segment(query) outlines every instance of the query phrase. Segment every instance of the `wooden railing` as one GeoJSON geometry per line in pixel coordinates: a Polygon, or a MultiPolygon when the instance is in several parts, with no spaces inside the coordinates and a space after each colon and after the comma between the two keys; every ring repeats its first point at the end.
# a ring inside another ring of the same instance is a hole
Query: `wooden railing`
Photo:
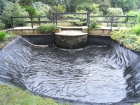
{"type": "Polygon", "coordinates": [[[81,20],[81,19],[86,21],[86,25],[88,26],[88,24],[92,21],[90,20],[96,18],[96,21],[100,23],[106,23],[110,24],[110,27],[112,31],[113,24],[116,23],[122,23],[135,24],[136,22],[137,17],[136,15],[134,16],[91,16],[91,13],[90,12],[84,13],[76,13],[70,12],[72,13],[52,13],[51,20],[48,21],[47,18],[49,17],[45,16],[27,16],[21,17],[11,16],[11,24],[14,29],[14,25],[17,23],[25,24],[26,23],[31,23],[31,27],[33,28],[34,27],[34,23],[36,23],[40,25],[42,23],[52,23],[57,25],[58,21],[59,20],[63,19],[64,20],[70,20],[74,19],[77,20],[81,20]],[[67,15],[65,14],[78,15],[85,15],[85,17],[83,18],[71,18],[73,17],[67,18],[63,18],[60,16],[67,15]],[[26,19],[30,19],[26,21],[24,21],[16,22],[16,18],[20,18],[22,20],[26,18],[26,19]],[[129,22],[129,20],[128,22],[129,18],[135,18],[133,19],[134,21],[129,22]],[[107,18],[103,20],[98,20],[98,18],[107,18]],[[122,20],[120,20],[115,18],[126,18],[122,20]],[[40,20],[43,18],[47,19],[44,21],[40,20]]]}
{"type": "Polygon", "coordinates": [[[99,19],[95,20],[99,23],[105,23],[110,24],[111,31],[114,23],[116,24],[120,23],[131,24],[136,24],[137,19],[137,15],[134,16],[92,16],[89,18],[107,18],[103,20],[97,20],[99,19]],[[130,17],[131,19],[134,18],[133,21],[129,21],[130,17]],[[123,19],[122,20],[122,18],[123,18],[123,19]]]}
{"type": "Polygon", "coordinates": [[[58,21],[56,20],[85,20],[86,21],[86,25],[88,25],[90,17],[90,12],[84,13],[77,13],[73,12],[63,13],[59,13],[55,12],[57,13],[53,13],[54,18],[56,21],[56,26],[58,21]],[[73,17],[72,19],[72,17],[68,18],[59,18],[59,16],[63,15],[61,16],[66,15],[84,15],[86,17],[84,18],[79,18],[81,17],[77,18],[73,17]]]}
{"type": "Polygon", "coordinates": [[[55,23],[53,18],[53,20],[49,20],[48,22],[47,17],[48,16],[24,16],[22,17],[13,16],[9,17],[11,18],[11,25],[14,29],[14,25],[18,23],[19,24],[25,25],[23,24],[27,23],[31,23],[31,27],[33,28],[34,27],[34,23],[36,23],[40,25],[42,23],[54,23],[55,25],[56,21],[55,23]],[[16,18],[20,18],[22,20],[24,21],[22,21],[18,22],[17,23],[16,18]],[[45,21],[41,21],[41,18],[45,18],[47,20],[45,21]],[[26,21],[25,20],[22,19],[30,19],[26,21]]]}

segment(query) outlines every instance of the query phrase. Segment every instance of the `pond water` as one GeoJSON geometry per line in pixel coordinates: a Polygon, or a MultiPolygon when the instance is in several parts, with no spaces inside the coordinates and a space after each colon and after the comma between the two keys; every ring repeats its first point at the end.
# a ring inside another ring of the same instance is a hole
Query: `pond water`
{"type": "Polygon", "coordinates": [[[87,47],[82,49],[72,50],[68,50],[60,49],[54,46],[52,47],[43,47],[35,46],[31,45],[23,40],[19,37],[0,51],[0,80],[4,82],[13,84],[29,90],[34,93],[46,97],[51,97],[57,99],[59,99],[88,104],[101,103],[110,104],[108,103],[129,102],[139,102],[140,90],[139,92],[140,86],[139,82],[140,80],[140,74],[139,72],[140,68],[139,59],[139,55],[117,44],[112,43],[112,46],[99,46],[91,45],[87,47]]]}

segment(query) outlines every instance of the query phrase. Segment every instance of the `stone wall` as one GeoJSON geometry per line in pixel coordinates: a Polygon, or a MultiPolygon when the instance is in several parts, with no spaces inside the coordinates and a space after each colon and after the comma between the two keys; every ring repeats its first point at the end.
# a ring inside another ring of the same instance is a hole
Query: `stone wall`
{"type": "Polygon", "coordinates": [[[55,35],[55,44],[57,47],[69,49],[82,48],[86,46],[87,46],[87,39],[88,35],[73,36],[67,36],[55,35]]]}

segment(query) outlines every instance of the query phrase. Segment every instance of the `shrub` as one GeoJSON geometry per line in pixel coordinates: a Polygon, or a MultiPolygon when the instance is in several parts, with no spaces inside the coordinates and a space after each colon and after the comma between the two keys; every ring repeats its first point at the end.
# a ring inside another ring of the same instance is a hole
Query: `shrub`
{"type": "Polygon", "coordinates": [[[79,10],[90,11],[94,13],[97,13],[99,6],[100,5],[96,4],[92,3],[94,4],[84,3],[82,4],[77,6],[76,10],[79,10]]]}
{"type": "Polygon", "coordinates": [[[72,24],[77,26],[81,26],[86,25],[86,21],[84,20],[67,20],[72,24]]]}
{"type": "Polygon", "coordinates": [[[50,6],[47,5],[42,3],[43,2],[35,2],[32,4],[35,9],[36,9],[37,15],[39,15],[43,16],[48,15],[51,9],[50,6]]]}
{"type": "Polygon", "coordinates": [[[132,27],[132,32],[135,34],[140,35],[140,24],[136,24],[136,25],[132,27]]]}
{"type": "Polygon", "coordinates": [[[33,5],[31,4],[35,1],[33,0],[18,0],[19,4],[22,6],[28,6],[33,5]]]}
{"type": "Polygon", "coordinates": [[[0,30],[1,30],[5,27],[5,23],[4,25],[0,19],[0,30]]]}
{"type": "Polygon", "coordinates": [[[36,30],[42,33],[46,33],[53,32],[57,29],[57,26],[54,24],[48,24],[44,25],[41,25],[36,28],[36,30]]]}
{"type": "Polygon", "coordinates": [[[18,36],[18,35],[13,34],[11,31],[8,31],[6,34],[6,39],[9,38],[14,38],[18,36]]]}
{"type": "Polygon", "coordinates": [[[134,16],[139,12],[135,11],[132,10],[128,12],[127,11],[126,15],[130,16],[134,16]]]}
{"type": "Polygon", "coordinates": [[[109,34],[111,34],[111,38],[114,40],[115,40],[120,43],[124,45],[126,47],[132,50],[140,52],[140,37],[136,34],[134,33],[130,30],[121,30],[117,31],[113,31],[109,34]]]}
{"type": "MultiPolygon", "coordinates": [[[[112,16],[122,16],[123,14],[123,12],[121,8],[108,8],[107,11],[107,15],[112,16]]],[[[122,21],[122,18],[116,17],[112,19],[122,21]]],[[[117,24],[113,23],[113,26],[118,26],[120,24],[117,24]]],[[[111,18],[108,18],[109,21],[111,18]]]]}
{"type": "Polygon", "coordinates": [[[89,30],[96,28],[100,27],[99,26],[99,25],[96,20],[92,20],[88,26],[89,30]]]}
{"type": "Polygon", "coordinates": [[[65,8],[61,5],[57,5],[59,6],[53,6],[53,10],[56,12],[60,12],[64,13],[65,12],[65,8]]]}
{"type": "Polygon", "coordinates": [[[36,9],[31,6],[25,6],[22,8],[26,8],[25,9],[28,13],[30,16],[34,16],[37,15],[36,9]]]}
{"type": "Polygon", "coordinates": [[[138,12],[137,15],[137,23],[140,23],[140,12],[138,12]]]}
{"type": "Polygon", "coordinates": [[[99,7],[101,12],[102,11],[105,16],[107,13],[107,9],[109,8],[110,4],[105,2],[103,2],[99,4],[101,5],[99,7]]]}
{"type": "Polygon", "coordinates": [[[97,13],[99,10],[99,4],[95,4],[93,3],[90,7],[90,8],[93,13],[97,13]]]}
{"type": "Polygon", "coordinates": [[[119,15],[123,15],[123,10],[120,8],[108,8],[107,11],[107,15],[115,15],[113,16],[119,15]]]}
{"type": "MultiPolygon", "coordinates": [[[[23,8],[21,8],[21,7],[18,3],[14,3],[16,4],[10,2],[6,2],[3,13],[2,14],[2,20],[6,26],[7,27],[11,27],[11,21],[10,17],[13,16],[29,16],[28,12],[25,12],[27,11],[23,8]]],[[[18,26],[20,25],[18,24],[25,21],[28,19],[17,18],[15,19],[14,20],[15,24],[13,25],[18,26]]]]}
{"type": "MultiPolygon", "coordinates": [[[[136,11],[130,10],[132,11],[127,12],[126,15],[131,16],[135,16],[139,13],[136,11]]],[[[135,21],[135,18],[128,18],[128,21],[135,21]]]]}
{"type": "Polygon", "coordinates": [[[83,3],[83,4],[77,6],[76,10],[82,10],[87,11],[91,11],[90,6],[92,6],[87,3],[83,3]]]}
{"type": "Polygon", "coordinates": [[[6,32],[2,31],[0,31],[0,39],[1,41],[6,39],[6,32]]]}
{"type": "Polygon", "coordinates": [[[119,43],[123,43],[126,36],[129,31],[130,30],[119,30],[117,31],[112,31],[110,34],[112,39],[118,41],[122,41],[119,43]]]}
{"type": "MultiPolygon", "coordinates": [[[[73,25],[78,25],[78,26],[86,25],[86,18],[87,16],[85,14],[69,14],[69,15],[63,15],[63,18],[73,18],[72,20],[68,20],[69,22],[72,23],[73,25]],[[74,19],[74,18],[81,18],[80,20],[74,19]],[[83,19],[82,18],[83,18],[83,19]],[[84,19],[85,18],[85,19],[84,19]]],[[[78,10],[76,11],[77,13],[85,13],[86,11],[82,10],[79,11],[78,10]]]]}

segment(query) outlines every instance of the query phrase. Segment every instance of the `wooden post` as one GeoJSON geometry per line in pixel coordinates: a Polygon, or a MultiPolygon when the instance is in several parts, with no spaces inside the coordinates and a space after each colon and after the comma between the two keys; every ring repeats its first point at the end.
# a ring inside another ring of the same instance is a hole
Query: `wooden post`
{"type": "Polygon", "coordinates": [[[33,29],[33,18],[31,14],[31,25],[33,29]]]}
{"type": "Polygon", "coordinates": [[[40,24],[40,15],[39,17],[39,26],[40,24]]]}
{"type": "Polygon", "coordinates": [[[111,31],[112,29],[113,24],[114,16],[111,16],[111,31]]]}
{"type": "Polygon", "coordinates": [[[87,15],[87,20],[86,24],[88,27],[88,25],[90,21],[90,12],[88,10],[87,15]]]}
{"type": "Polygon", "coordinates": [[[56,27],[57,25],[57,15],[58,13],[56,11],[55,15],[56,23],[56,27]]]}
{"type": "Polygon", "coordinates": [[[13,18],[11,15],[10,19],[11,17],[11,25],[14,30],[14,25],[13,18]]]}
{"type": "Polygon", "coordinates": [[[127,14],[126,21],[127,23],[128,21],[128,16],[127,14]]]}
{"type": "Polygon", "coordinates": [[[135,16],[135,20],[134,25],[136,24],[137,18],[137,13],[135,16]]]}
{"type": "Polygon", "coordinates": [[[52,13],[53,17],[53,24],[57,24],[55,22],[55,13],[54,12],[52,13]]]}

